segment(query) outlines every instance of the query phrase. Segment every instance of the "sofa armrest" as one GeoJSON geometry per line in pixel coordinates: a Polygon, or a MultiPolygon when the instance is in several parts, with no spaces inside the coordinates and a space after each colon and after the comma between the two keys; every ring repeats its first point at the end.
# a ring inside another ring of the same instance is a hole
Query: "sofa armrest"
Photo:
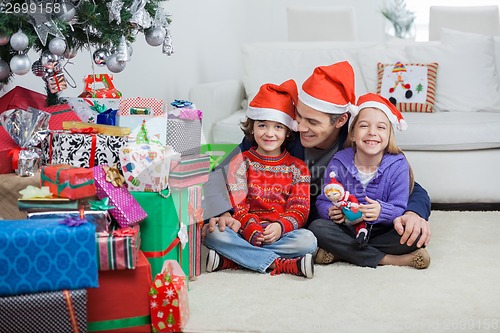
{"type": "Polygon", "coordinates": [[[212,131],[213,125],[217,122],[230,116],[235,111],[241,108],[241,104],[245,96],[244,88],[242,82],[237,80],[225,80],[197,85],[191,88],[189,94],[189,98],[199,109],[203,111],[203,122],[202,124],[204,137],[207,143],[213,143],[212,131]]]}

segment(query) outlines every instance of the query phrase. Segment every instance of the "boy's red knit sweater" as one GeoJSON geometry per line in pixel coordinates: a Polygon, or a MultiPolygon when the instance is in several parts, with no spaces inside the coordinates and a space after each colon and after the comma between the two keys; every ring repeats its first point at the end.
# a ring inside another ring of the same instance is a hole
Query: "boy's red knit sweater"
{"type": "MultiPolygon", "coordinates": [[[[241,222],[241,230],[245,231],[248,223],[257,223],[261,230],[271,222],[277,222],[281,224],[283,234],[302,227],[307,222],[310,206],[310,174],[305,162],[290,155],[286,150],[278,156],[265,156],[258,154],[255,147],[234,157],[230,164],[228,176],[228,186],[229,196],[234,209],[233,217],[241,222]]],[[[243,237],[248,240],[253,236],[243,237]]]]}

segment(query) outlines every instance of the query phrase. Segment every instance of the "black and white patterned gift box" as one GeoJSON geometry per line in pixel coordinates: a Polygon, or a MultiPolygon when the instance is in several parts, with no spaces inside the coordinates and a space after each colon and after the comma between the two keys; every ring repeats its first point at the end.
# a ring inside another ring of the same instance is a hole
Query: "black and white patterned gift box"
{"type": "Polygon", "coordinates": [[[0,297],[0,307],[1,311],[0,320],[0,332],[18,332],[41,333],[53,332],[64,333],[87,333],[87,292],[84,288],[80,290],[59,291],[20,295],[4,297],[0,297]]]}
{"type": "Polygon", "coordinates": [[[182,156],[189,155],[195,155],[200,153],[202,126],[202,113],[200,110],[192,109],[175,109],[168,113],[167,124],[167,133],[166,144],[172,147],[174,151],[179,152],[182,156]]]}
{"type": "Polygon", "coordinates": [[[100,134],[88,134],[74,133],[62,131],[52,131],[42,142],[43,155],[42,160],[44,164],[67,164],[79,167],[84,167],[88,168],[104,164],[112,165],[116,164],[120,169],[119,149],[127,144],[128,140],[127,136],[115,136],[100,134]]]}

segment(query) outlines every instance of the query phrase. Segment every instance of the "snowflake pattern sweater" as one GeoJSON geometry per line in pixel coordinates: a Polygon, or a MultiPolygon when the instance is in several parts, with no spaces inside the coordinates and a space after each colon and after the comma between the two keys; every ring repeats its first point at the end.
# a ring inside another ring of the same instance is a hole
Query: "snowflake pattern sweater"
{"type": "Polygon", "coordinates": [[[240,232],[245,239],[253,244],[255,239],[265,228],[270,222],[277,222],[281,224],[283,234],[302,227],[306,223],[310,208],[310,173],[305,163],[301,160],[290,155],[286,150],[278,156],[271,157],[260,155],[254,147],[232,158],[227,176],[229,196],[234,210],[233,217],[241,222],[240,232]]]}

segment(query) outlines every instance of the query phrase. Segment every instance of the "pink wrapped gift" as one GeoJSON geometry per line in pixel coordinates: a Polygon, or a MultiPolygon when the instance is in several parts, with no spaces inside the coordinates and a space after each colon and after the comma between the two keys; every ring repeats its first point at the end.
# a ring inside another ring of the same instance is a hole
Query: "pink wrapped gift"
{"type": "Polygon", "coordinates": [[[109,204],[115,207],[115,208],[108,210],[121,227],[125,227],[135,225],[147,218],[147,214],[131,194],[124,184],[124,179],[116,168],[105,165],[100,165],[93,168],[96,188],[96,194],[99,200],[109,196],[109,204]]]}

